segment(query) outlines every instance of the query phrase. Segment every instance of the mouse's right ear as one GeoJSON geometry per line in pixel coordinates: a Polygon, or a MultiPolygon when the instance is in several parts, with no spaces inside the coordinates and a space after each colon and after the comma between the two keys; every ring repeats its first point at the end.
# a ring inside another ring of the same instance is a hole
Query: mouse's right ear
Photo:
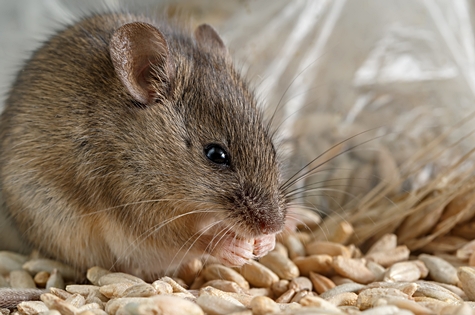
{"type": "Polygon", "coordinates": [[[165,97],[170,87],[171,79],[170,75],[171,71],[167,42],[161,32],[156,28],[148,23],[134,22],[122,26],[115,31],[111,39],[109,48],[111,57],[116,73],[123,84],[135,100],[143,104],[150,104],[155,98],[165,97]]]}

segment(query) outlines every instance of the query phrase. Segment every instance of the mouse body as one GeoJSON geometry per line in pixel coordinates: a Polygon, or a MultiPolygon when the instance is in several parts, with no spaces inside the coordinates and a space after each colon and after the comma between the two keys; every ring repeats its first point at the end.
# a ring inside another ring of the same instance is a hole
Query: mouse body
{"type": "Polygon", "coordinates": [[[1,214],[12,230],[12,238],[2,237],[0,247],[17,250],[38,249],[42,255],[66,262],[82,270],[97,265],[108,269],[150,276],[159,275],[190,258],[211,255],[226,265],[239,266],[252,258],[264,255],[274,247],[276,234],[283,229],[286,213],[286,198],[280,188],[280,166],[273,137],[259,109],[259,105],[248,83],[236,69],[222,40],[213,28],[206,24],[198,26],[193,32],[171,21],[124,13],[109,13],[88,16],[54,34],[26,62],[10,89],[0,121],[0,166],[1,214]]]}

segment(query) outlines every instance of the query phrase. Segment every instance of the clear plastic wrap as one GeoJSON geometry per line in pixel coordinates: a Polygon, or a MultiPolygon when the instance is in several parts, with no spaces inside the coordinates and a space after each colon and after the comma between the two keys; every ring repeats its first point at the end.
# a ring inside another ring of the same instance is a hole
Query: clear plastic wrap
{"type": "MultiPolygon", "coordinates": [[[[473,4],[466,0],[393,0],[389,1],[367,0],[322,0],[294,1],[280,0],[234,1],[202,0],[125,2],[109,0],[103,2],[108,7],[126,6],[133,11],[151,7],[157,10],[166,5],[169,11],[192,17],[194,23],[205,22],[213,24],[222,35],[233,55],[255,85],[269,117],[275,114],[273,123],[288,154],[285,161],[290,176],[317,156],[343,140],[311,166],[322,164],[317,175],[301,182],[300,187],[327,187],[322,196],[311,197],[312,192],[307,193],[308,200],[322,209],[335,209],[363,194],[383,180],[400,180],[405,164],[431,141],[453,126],[457,127],[430,152],[436,157],[418,158],[420,168],[412,168],[413,175],[401,188],[414,188],[421,184],[473,146],[472,136],[451,146],[473,130],[470,122],[458,126],[460,121],[475,110],[475,50],[473,28],[473,4]]],[[[1,34],[4,73],[0,82],[5,91],[20,60],[18,51],[37,47],[36,41],[29,40],[52,29],[50,20],[64,21],[96,6],[94,1],[80,2],[59,0],[39,1],[2,1],[2,16],[8,16],[1,29],[17,24],[22,27],[1,34]]]]}
{"type": "Polygon", "coordinates": [[[363,195],[382,181],[402,182],[395,190],[418,188],[473,147],[472,122],[464,120],[475,110],[475,52],[471,2],[460,0],[455,1],[405,0],[390,1],[348,0],[323,1],[252,1],[223,26],[223,33],[233,49],[234,54],[248,67],[248,75],[258,81],[257,90],[266,99],[269,113],[277,112],[275,122],[290,153],[287,163],[291,174],[337,143],[344,141],[307,168],[317,167],[317,174],[300,183],[301,190],[306,192],[307,201],[322,210],[335,210],[363,195]]]}

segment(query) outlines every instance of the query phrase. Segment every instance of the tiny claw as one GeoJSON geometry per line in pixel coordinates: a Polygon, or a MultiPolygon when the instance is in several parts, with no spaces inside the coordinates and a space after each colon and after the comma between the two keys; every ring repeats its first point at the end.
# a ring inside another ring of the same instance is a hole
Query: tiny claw
{"type": "Polygon", "coordinates": [[[234,235],[230,235],[222,240],[213,253],[213,256],[217,258],[220,262],[227,266],[241,266],[245,264],[248,260],[254,258],[254,239],[242,239],[236,238],[234,235]]]}
{"type": "Polygon", "coordinates": [[[253,252],[256,257],[261,257],[265,255],[269,252],[274,249],[276,240],[276,238],[275,234],[269,234],[271,235],[266,235],[256,238],[254,242],[254,250],[253,252]]]}

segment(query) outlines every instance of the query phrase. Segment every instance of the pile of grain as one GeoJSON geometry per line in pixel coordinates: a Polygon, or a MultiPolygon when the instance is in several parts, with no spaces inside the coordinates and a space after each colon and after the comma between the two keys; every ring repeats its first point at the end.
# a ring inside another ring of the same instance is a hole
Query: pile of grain
{"type": "MultiPolygon", "coordinates": [[[[68,284],[77,276],[72,268],[57,262],[39,258],[31,259],[11,252],[0,252],[0,272],[5,276],[0,277],[0,285],[16,288],[48,287],[51,293],[41,294],[41,301],[22,302],[14,312],[21,314],[80,315],[126,314],[345,314],[475,314],[475,268],[469,267],[475,263],[475,242],[464,238],[466,232],[455,235],[437,232],[448,225],[461,227],[451,232],[470,230],[469,209],[473,212],[475,202],[469,202],[470,188],[458,189],[457,198],[437,204],[443,209],[435,220],[432,214],[414,224],[413,218],[424,210],[413,211],[403,219],[397,231],[411,247],[433,253],[412,255],[408,245],[398,245],[398,236],[392,233],[381,236],[364,254],[351,242],[356,230],[346,219],[340,219],[331,233],[326,235],[327,240],[317,239],[324,224],[316,224],[313,212],[306,225],[314,228],[315,232],[303,232],[287,233],[281,236],[274,251],[257,261],[253,261],[241,268],[231,268],[216,264],[204,264],[199,260],[193,260],[181,268],[176,278],[164,277],[150,284],[129,274],[110,272],[98,267],[90,268],[87,273],[88,284],[68,284]],[[414,238],[408,238],[408,231],[412,231],[414,238]],[[424,230],[424,237],[416,238],[424,230]],[[423,242],[427,237],[432,241],[423,242]]],[[[435,204],[437,193],[432,193],[414,208],[427,209],[427,204],[435,204]]],[[[2,309],[2,314],[8,314],[10,310],[2,309]]],[[[379,224],[374,222],[373,229],[379,224]]],[[[362,238],[362,244],[368,241],[362,238]]]]}

